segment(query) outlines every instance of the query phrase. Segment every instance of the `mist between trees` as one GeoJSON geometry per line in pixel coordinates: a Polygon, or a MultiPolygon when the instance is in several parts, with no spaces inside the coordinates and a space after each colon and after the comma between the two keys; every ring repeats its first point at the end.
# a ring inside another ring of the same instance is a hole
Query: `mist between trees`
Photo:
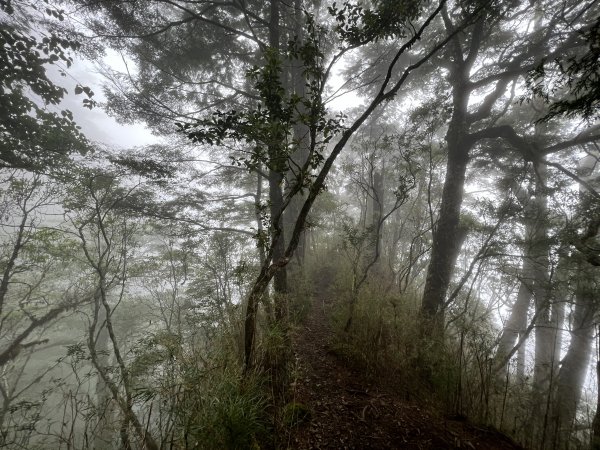
{"type": "Polygon", "coordinates": [[[598,335],[600,243],[599,98],[600,10],[596,1],[367,1],[335,3],[301,0],[180,1],[176,0],[31,1],[0,0],[0,448],[79,449],[287,448],[299,420],[289,412],[298,376],[294,338],[313,302],[326,303],[336,351],[366,373],[448,414],[499,430],[529,449],[600,448],[598,335]],[[104,111],[123,123],[142,123],[161,139],[159,144],[117,151],[87,138],[61,102],[74,94],[86,108],[104,111]],[[106,82],[102,100],[80,79],[72,93],[45,73],[49,66],[68,77],[74,58],[96,63],[106,82]],[[123,56],[123,72],[102,62],[107,50],[123,56]]]}

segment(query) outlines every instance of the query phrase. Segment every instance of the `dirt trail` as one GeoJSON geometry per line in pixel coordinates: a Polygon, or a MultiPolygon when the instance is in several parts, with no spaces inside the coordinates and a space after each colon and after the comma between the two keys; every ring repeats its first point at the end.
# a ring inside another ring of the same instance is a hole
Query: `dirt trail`
{"type": "Polygon", "coordinates": [[[332,335],[326,317],[327,305],[319,300],[314,301],[306,321],[294,336],[296,356],[301,370],[295,391],[295,401],[307,406],[311,412],[311,418],[295,427],[288,439],[287,448],[292,449],[358,449],[481,449],[500,450],[520,448],[499,433],[442,417],[420,406],[404,401],[401,395],[369,382],[360,372],[349,367],[331,351],[330,344],[332,335]]]}

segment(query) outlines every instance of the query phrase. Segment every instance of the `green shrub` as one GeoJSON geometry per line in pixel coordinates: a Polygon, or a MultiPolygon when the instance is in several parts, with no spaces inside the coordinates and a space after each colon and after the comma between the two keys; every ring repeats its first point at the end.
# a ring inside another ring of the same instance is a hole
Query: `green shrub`
{"type": "Polygon", "coordinates": [[[179,421],[182,427],[182,436],[188,448],[211,449],[243,449],[260,448],[258,443],[265,439],[269,425],[269,418],[266,412],[267,400],[261,385],[257,379],[247,380],[242,384],[238,375],[229,372],[225,372],[201,381],[191,386],[182,396],[182,403],[178,408],[179,421]]]}

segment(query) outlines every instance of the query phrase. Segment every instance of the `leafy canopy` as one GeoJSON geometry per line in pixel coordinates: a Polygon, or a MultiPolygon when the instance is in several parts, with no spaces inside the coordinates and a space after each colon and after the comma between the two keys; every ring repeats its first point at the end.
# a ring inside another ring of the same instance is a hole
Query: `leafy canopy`
{"type": "MultiPolygon", "coordinates": [[[[50,111],[52,107],[59,105],[67,91],[53,82],[46,73],[47,65],[53,65],[70,67],[73,61],[70,52],[78,50],[79,43],[56,32],[49,32],[32,18],[31,5],[23,4],[16,5],[9,0],[0,0],[0,167],[24,168],[30,170],[41,171],[57,166],[64,156],[72,152],[83,153],[88,152],[89,144],[74,121],[72,113],[68,110],[50,111]],[[31,29],[32,24],[41,26],[41,31],[31,29]],[[27,20],[29,25],[20,24],[19,18],[27,20]]],[[[64,21],[64,12],[51,6],[50,2],[46,1],[45,14],[52,20],[64,21]]],[[[85,106],[91,109],[93,92],[87,87],[77,86],[76,93],[86,93],[85,106]]]]}

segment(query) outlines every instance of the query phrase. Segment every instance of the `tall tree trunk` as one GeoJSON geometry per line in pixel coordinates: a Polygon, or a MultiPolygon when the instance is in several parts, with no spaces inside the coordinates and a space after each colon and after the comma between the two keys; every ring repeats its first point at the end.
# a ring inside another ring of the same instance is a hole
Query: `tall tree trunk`
{"type": "MultiPolygon", "coordinates": [[[[298,119],[307,113],[306,108],[302,102],[297,105],[298,111],[297,120],[293,127],[294,150],[291,156],[292,167],[286,175],[289,186],[295,183],[300,175],[299,170],[306,162],[309,154],[310,136],[310,127],[298,119]]],[[[292,60],[290,69],[291,89],[299,98],[305,98],[306,92],[306,79],[304,75],[305,65],[299,57],[292,60]]],[[[284,216],[284,225],[286,236],[290,236],[305,198],[304,193],[297,193],[291,200],[284,216]]],[[[291,27],[293,31],[293,36],[301,45],[304,41],[304,20],[302,6],[302,0],[294,0],[292,13],[288,15],[291,22],[291,27]]],[[[304,230],[301,235],[295,255],[299,266],[302,267],[306,250],[306,236],[304,230]]]]}
{"type": "MultiPolygon", "coordinates": [[[[277,322],[283,321],[286,310],[285,306],[287,289],[287,273],[286,264],[281,263],[285,258],[285,233],[283,225],[283,207],[284,203],[283,190],[284,170],[287,158],[283,148],[283,136],[274,135],[267,148],[269,160],[268,164],[268,170],[270,221],[270,236],[271,242],[270,261],[264,261],[261,272],[248,297],[246,308],[244,324],[244,372],[247,373],[252,366],[252,357],[256,327],[256,318],[259,303],[268,288],[271,278],[273,278],[274,299],[274,315],[277,322]],[[277,264],[278,270],[268,266],[271,262],[277,264]]],[[[280,37],[280,0],[270,0],[269,43],[270,50],[279,55],[280,37]]],[[[280,105],[271,105],[267,104],[267,108],[275,110],[280,105]]]]}
{"type": "MultiPolygon", "coordinates": [[[[469,153],[474,144],[469,135],[468,107],[470,95],[469,82],[469,75],[475,56],[479,49],[479,38],[481,29],[478,25],[474,30],[471,39],[470,52],[466,59],[463,52],[463,44],[457,35],[451,41],[450,73],[449,78],[452,88],[453,109],[446,136],[448,158],[439,215],[433,234],[431,257],[427,272],[421,308],[421,312],[426,323],[433,319],[436,324],[437,332],[441,333],[443,324],[443,307],[454,267],[463,242],[466,235],[465,230],[460,228],[460,214],[462,205],[467,168],[470,158],[469,153]]],[[[444,8],[443,16],[448,34],[455,28],[447,12],[444,8]]]]}
{"type": "Polygon", "coordinates": [[[448,148],[448,157],[440,211],[438,220],[433,235],[432,250],[424,290],[421,311],[425,318],[443,317],[443,307],[446,294],[450,284],[452,274],[462,243],[465,237],[465,231],[460,226],[460,215],[464,192],[464,187],[471,143],[466,139],[467,127],[465,120],[466,108],[468,97],[460,92],[462,84],[458,83],[453,89],[455,97],[453,116],[446,137],[448,148]]]}
{"type": "Polygon", "coordinates": [[[536,391],[541,394],[547,393],[552,372],[554,341],[554,334],[551,313],[551,294],[549,274],[549,243],[547,233],[547,196],[544,191],[547,178],[547,167],[538,163],[536,170],[538,177],[536,184],[534,203],[535,219],[534,232],[531,240],[532,245],[534,289],[533,294],[534,298],[536,323],[535,330],[535,355],[533,384],[536,391]]]}
{"type": "Polygon", "coordinates": [[[556,385],[556,377],[560,354],[560,331],[558,327],[562,321],[562,307],[554,306],[550,274],[550,242],[548,237],[547,200],[546,186],[547,178],[547,166],[538,163],[534,166],[537,175],[534,201],[533,232],[531,239],[532,247],[534,288],[533,292],[535,308],[535,354],[533,380],[532,426],[538,435],[543,448],[548,442],[548,430],[551,411],[551,402],[556,385]]]}
{"type": "MultiPolygon", "coordinates": [[[[557,445],[568,442],[571,435],[576,417],[577,409],[590,358],[595,331],[595,316],[598,310],[598,296],[600,292],[598,288],[599,276],[598,270],[582,258],[579,262],[576,278],[575,304],[571,328],[571,338],[569,347],[558,374],[556,394],[554,400],[554,408],[552,416],[553,437],[557,445]]],[[[578,171],[578,176],[596,185],[598,177],[593,174],[597,160],[593,155],[580,160],[578,171]]],[[[592,207],[593,198],[586,188],[580,187],[580,214],[588,215],[592,207]]],[[[592,448],[600,448],[599,432],[600,430],[598,410],[597,409],[592,428],[592,448]]]]}
{"type": "Polygon", "coordinates": [[[558,376],[553,408],[552,421],[553,438],[557,440],[556,444],[567,443],[571,434],[576,416],[577,409],[590,358],[594,336],[594,316],[597,310],[596,303],[599,292],[596,287],[597,273],[587,263],[581,262],[588,268],[583,268],[578,273],[575,307],[570,334],[571,338],[567,354],[563,360],[558,376]]]}
{"type": "MultiPolygon", "coordinates": [[[[283,225],[283,186],[285,162],[287,158],[283,150],[283,139],[277,136],[277,142],[270,144],[268,150],[270,167],[268,176],[271,223],[271,236],[273,248],[272,259],[277,262],[284,257],[285,247],[285,231],[283,225]]],[[[274,274],[274,281],[273,286],[275,294],[275,319],[280,321],[285,313],[285,296],[287,292],[287,270],[285,266],[274,274]]],[[[280,34],[280,0],[271,0],[270,7],[269,38],[269,47],[279,54],[280,34]]]]}

